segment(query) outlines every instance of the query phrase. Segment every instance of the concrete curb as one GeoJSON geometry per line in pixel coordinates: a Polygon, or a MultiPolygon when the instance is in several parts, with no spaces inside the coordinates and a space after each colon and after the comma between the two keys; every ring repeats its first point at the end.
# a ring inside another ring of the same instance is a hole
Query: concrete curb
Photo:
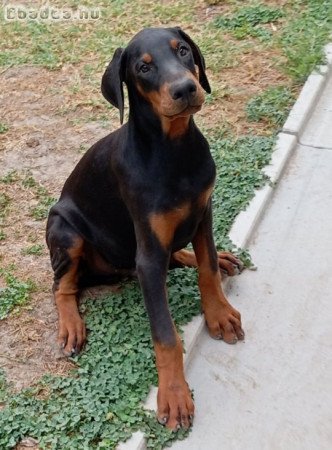
{"type": "MultiPolygon", "coordinates": [[[[277,138],[270,164],[262,170],[270,179],[270,184],[257,191],[246,209],[240,212],[234,222],[229,234],[230,238],[235,245],[242,248],[246,247],[262,216],[274,192],[275,187],[281,177],[305,127],[315,107],[332,72],[332,42],[324,47],[327,63],[309,76],[283,127],[277,138]]],[[[187,371],[194,352],[195,345],[205,325],[204,316],[197,316],[183,328],[183,338],[186,351],[184,358],[185,371],[187,371]]],[[[143,433],[138,431],[127,441],[118,445],[117,450],[146,450],[146,443],[143,433]]],[[[157,387],[152,387],[144,405],[147,409],[156,410],[156,401],[157,387]]],[[[228,288],[227,279],[223,286],[226,293],[228,288]]]]}
{"type": "Polygon", "coordinates": [[[331,73],[332,57],[332,43],[328,43],[324,48],[327,64],[323,66],[321,66],[309,76],[283,127],[282,131],[285,133],[292,134],[298,136],[302,133],[305,126],[316,105],[321,93],[324,88],[331,73]]]}

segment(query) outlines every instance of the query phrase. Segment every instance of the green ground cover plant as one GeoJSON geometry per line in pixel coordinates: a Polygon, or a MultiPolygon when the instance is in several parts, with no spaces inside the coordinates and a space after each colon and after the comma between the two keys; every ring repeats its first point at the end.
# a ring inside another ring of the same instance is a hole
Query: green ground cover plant
{"type": "Polygon", "coordinates": [[[332,25],[332,2],[328,0],[307,0],[307,2],[295,1],[293,7],[295,10],[294,18],[283,26],[281,35],[278,39],[278,42],[282,47],[287,63],[283,65],[285,72],[289,74],[296,83],[303,83],[310,72],[319,64],[324,60],[323,47],[328,40],[331,33],[332,25]],[[306,3],[304,8],[303,3],[306,3]]]}
{"type": "MultiPolygon", "coordinates": [[[[35,23],[1,22],[0,34],[3,50],[0,56],[2,70],[23,64],[32,64],[54,71],[59,70],[66,64],[72,64],[81,69],[83,83],[71,86],[74,95],[89,84],[99,91],[100,79],[96,76],[117,46],[125,45],[135,32],[145,26],[180,25],[195,37],[206,58],[212,82],[225,98],[233,95],[232,91],[219,87],[221,71],[235,66],[254,49],[263,52],[270,51],[281,56],[275,60],[275,66],[285,78],[284,83],[273,84],[254,95],[244,108],[249,119],[269,125],[261,134],[249,130],[245,135],[238,135],[230,125],[221,131],[218,123],[211,123],[206,131],[217,166],[218,175],[213,199],[215,237],[218,248],[234,250],[227,234],[235,217],[248,203],[256,190],[268,182],[261,169],[270,161],[276,133],[291,107],[296,90],[313,68],[323,60],[322,48],[331,30],[332,4],[325,0],[291,0],[282,3],[232,0],[223,2],[210,1],[216,7],[226,7],[209,18],[199,19],[208,3],[171,1],[167,2],[114,0],[98,2],[104,15],[97,27],[92,23],[35,23]]],[[[73,360],[76,368],[66,376],[47,375],[31,387],[18,392],[12,390],[9,381],[0,370],[0,449],[12,449],[24,437],[31,436],[38,440],[40,449],[111,449],[138,429],[145,432],[149,448],[160,450],[175,439],[186,437],[184,431],[174,434],[157,424],[153,413],[143,410],[142,405],[151,385],[157,382],[149,325],[138,283],[132,281],[123,284],[119,290],[97,299],[85,298],[80,307],[88,328],[88,343],[82,354],[73,360]]],[[[169,302],[173,317],[180,328],[200,312],[196,270],[182,269],[168,273],[169,302]]],[[[0,318],[6,318],[15,305],[25,305],[33,287],[15,277],[15,269],[1,269],[0,273],[4,286],[0,291],[0,318]]],[[[31,189],[38,203],[29,210],[32,221],[45,220],[49,208],[55,200],[47,188],[42,186],[30,175],[22,179],[14,171],[0,179],[0,184],[21,183],[24,188],[31,189]]],[[[13,200],[0,191],[0,217],[6,214],[13,200]]],[[[41,241],[24,249],[27,255],[40,255],[43,250],[41,241]]],[[[69,0],[65,5],[72,8],[78,5],[95,6],[95,1],[69,0]]],[[[0,134],[9,134],[12,126],[0,122],[0,134]]],[[[206,105],[218,104],[218,94],[211,94],[206,105]]],[[[250,260],[246,251],[239,252],[249,266],[250,260]]],[[[0,228],[0,241],[6,242],[5,233],[0,228]]],[[[62,2],[55,0],[54,5],[62,6],[62,2]]],[[[109,111],[105,106],[102,115],[109,111]]]]}
{"type": "Polygon", "coordinates": [[[254,122],[265,121],[274,126],[280,126],[284,123],[288,113],[289,108],[294,101],[294,96],[288,87],[280,86],[275,86],[267,89],[249,100],[246,107],[246,112],[248,120],[254,122]]]}

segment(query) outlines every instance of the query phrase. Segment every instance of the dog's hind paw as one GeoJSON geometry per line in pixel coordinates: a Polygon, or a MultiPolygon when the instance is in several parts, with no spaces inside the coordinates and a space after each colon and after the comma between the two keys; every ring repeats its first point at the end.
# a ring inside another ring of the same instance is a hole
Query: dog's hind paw
{"type": "Polygon", "coordinates": [[[229,275],[227,276],[232,276],[240,274],[243,270],[244,269],[244,265],[240,259],[239,259],[231,253],[227,252],[218,252],[218,262],[220,271],[224,274],[229,275]]]}

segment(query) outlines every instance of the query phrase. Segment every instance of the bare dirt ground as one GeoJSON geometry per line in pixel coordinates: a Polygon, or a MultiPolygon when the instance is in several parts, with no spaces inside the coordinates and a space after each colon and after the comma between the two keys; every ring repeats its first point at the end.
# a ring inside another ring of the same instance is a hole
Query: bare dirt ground
{"type": "MultiPolygon", "coordinates": [[[[0,164],[0,177],[14,170],[19,174],[31,174],[37,182],[44,186],[51,195],[57,198],[65,180],[82,155],[82,148],[85,149],[108,132],[100,122],[73,124],[86,114],[90,114],[92,107],[85,108],[81,106],[78,112],[74,108],[70,110],[72,99],[66,90],[76,75],[74,68],[65,67],[58,73],[35,67],[10,68],[3,73],[0,80],[1,100],[5,121],[11,125],[9,131],[1,137],[0,164]],[[70,109],[65,115],[61,114],[63,108],[70,109]]],[[[52,277],[46,245],[41,256],[23,255],[22,250],[35,242],[44,244],[45,221],[38,221],[31,217],[30,210],[38,201],[32,189],[24,188],[21,183],[1,184],[0,188],[10,199],[9,209],[5,221],[6,239],[0,242],[0,257],[1,267],[15,263],[15,276],[23,280],[30,279],[37,285],[32,295],[32,302],[21,314],[0,322],[0,337],[1,343],[0,364],[6,371],[9,379],[17,389],[27,386],[46,372],[64,373],[73,365],[61,357],[55,345],[57,317],[51,294],[52,277]]]]}
{"type": "MultiPolygon", "coordinates": [[[[87,148],[96,141],[119,126],[118,113],[114,108],[108,109],[99,92],[99,88],[82,78],[79,66],[68,65],[57,71],[49,71],[40,67],[28,66],[14,67],[0,72],[1,121],[9,124],[9,130],[0,136],[0,178],[13,170],[17,171],[18,180],[29,174],[55,198],[59,196],[63,183],[87,148]]],[[[15,276],[23,280],[30,279],[36,284],[29,305],[0,323],[0,366],[5,369],[8,379],[16,390],[28,386],[45,373],[65,374],[73,365],[61,356],[56,347],[57,317],[51,294],[52,277],[47,250],[45,244],[41,255],[26,255],[21,251],[35,243],[44,244],[45,221],[36,220],[31,215],[31,208],[39,202],[32,188],[25,187],[19,182],[0,184],[0,188],[10,199],[4,227],[6,238],[0,242],[0,264],[3,268],[15,263],[15,276]]],[[[244,107],[249,98],[268,86],[282,84],[286,79],[273,66],[274,55],[269,52],[244,53],[236,67],[223,70],[219,77],[210,77],[213,85],[218,87],[219,97],[204,106],[197,121],[204,128],[228,127],[239,136],[251,130],[262,135],[267,131],[265,124],[253,124],[246,121],[244,107]]],[[[96,75],[96,79],[101,79],[101,73],[96,75]]]]}

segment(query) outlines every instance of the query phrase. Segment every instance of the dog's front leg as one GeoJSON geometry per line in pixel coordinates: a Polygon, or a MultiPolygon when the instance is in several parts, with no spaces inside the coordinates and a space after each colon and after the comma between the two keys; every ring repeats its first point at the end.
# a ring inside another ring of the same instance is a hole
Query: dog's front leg
{"type": "Polygon", "coordinates": [[[221,284],[221,278],[218,261],[218,256],[213,239],[212,228],[212,223],[211,200],[210,200],[203,219],[199,226],[196,234],[193,240],[193,245],[197,260],[199,277],[199,287],[201,295],[201,303],[207,325],[211,336],[216,339],[222,339],[229,344],[233,344],[240,340],[244,340],[244,333],[242,329],[240,313],[231,306],[224,295],[221,284]]]}
{"type": "Polygon", "coordinates": [[[145,232],[138,235],[137,261],[137,272],[143,293],[146,307],[150,322],[156,358],[156,364],[158,372],[158,395],[157,399],[158,407],[157,417],[159,422],[174,430],[181,426],[186,428],[190,426],[194,413],[194,407],[189,388],[185,380],[183,365],[183,349],[181,340],[176,330],[168,308],[166,285],[166,276],[169,263],[170,254],[162,245],[156,237],[152,235],[147,237],[145,232]]]}

